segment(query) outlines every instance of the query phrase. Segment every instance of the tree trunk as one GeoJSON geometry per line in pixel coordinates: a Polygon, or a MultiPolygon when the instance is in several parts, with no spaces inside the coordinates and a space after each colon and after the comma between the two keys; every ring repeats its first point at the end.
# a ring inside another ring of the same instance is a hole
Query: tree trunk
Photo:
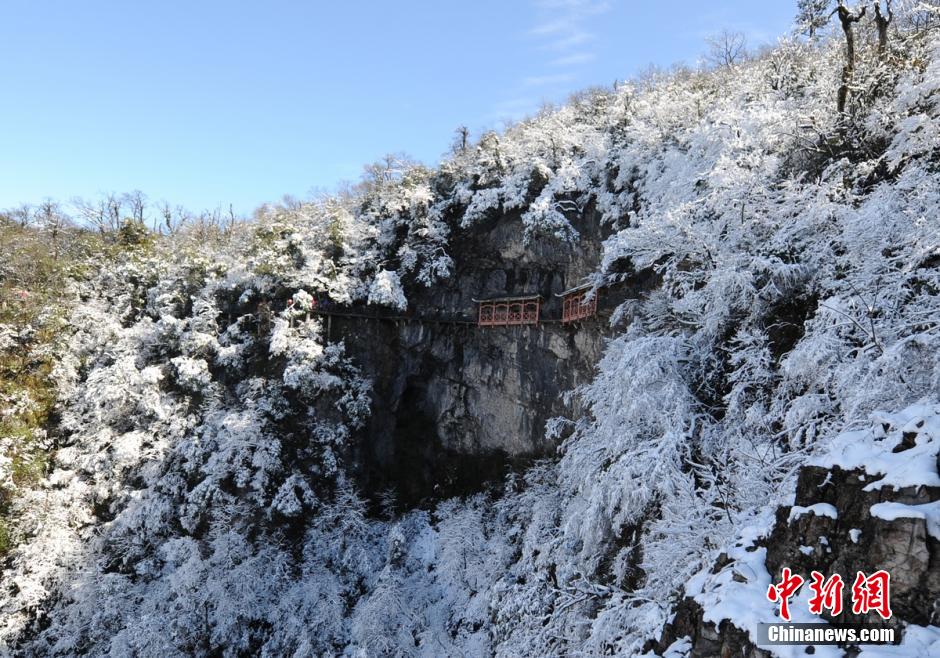
{"type": "Polygon", "coordinates": [[[893,14],[891,4],[891,0],[887,0],[887,13],[882,15],[880,0],[874,5],[875,21],[878,33],[878,54],[881,61],[885,60],[888,50],[888,30],[893,18],[893,14]]]}
{"type": "Polygon", "coordinates": [[[853,14],[841,2],[834,13],[838,14],[846,40],[846,62],[842,74],[842,82],[838,91],[837,100],[837,110],[840,115],[845,114],[854,70],[856,56],[853,24],[860,20],[866,14],[866,8],[862,7],[861,11],[857,14],[853,14]]]}

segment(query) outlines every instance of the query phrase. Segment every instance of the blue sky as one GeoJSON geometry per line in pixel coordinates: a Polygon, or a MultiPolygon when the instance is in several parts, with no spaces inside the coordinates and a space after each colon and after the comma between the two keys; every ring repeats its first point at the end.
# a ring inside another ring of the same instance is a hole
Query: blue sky
{"type": "Polygon", "coordinates": [[[726,27],[746,33],[751,45],[771,42],[790,28],[795,1],[760,1],[513,0],[361,2],[198,0],[180,1],[6,0],[0,10],[0,208],[52,198],[62,199],[141,189],[154,201],[164,199],[196,210],[230,204],[243,213],[285,194],[303,196],[358,178],[363,166],[389,152],[403,151],[431,165],[447,150],[457,126],[465,123],[475,134],[535,110],[543,101],[560,102],[577,89],[627,79],[652,64],[694,63],[705,49],[704,38],[726,27]]]}

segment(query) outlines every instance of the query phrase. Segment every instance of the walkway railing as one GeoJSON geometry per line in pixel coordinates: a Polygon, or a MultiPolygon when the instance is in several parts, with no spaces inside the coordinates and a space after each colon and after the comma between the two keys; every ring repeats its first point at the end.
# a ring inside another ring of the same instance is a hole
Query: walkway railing
{"type": "Polygon", "coordinates": [[[410,312],[404,314],[390,313],[377,307],[365,307],[359,308],[336,305],[319,305],[296,312],[291,321],[317,316],[347,318],[405,323],[443,324],[490,327],[535,326],[542,324],[564,324],[594,316],[598,307],[596,294],[584,304],[584,293],[566,297],[563,301],[561,318],[541,318],[542,298],[538,296],[521,298],[507,298],[488,300],[472,300],[479,305],[476,317],[464,315],[417,315],[410,312]]]}
{"type": "Polygon", "coordinates": [[[539,323],[540,303],[539,297],[513,300],[492,300],[479,302],[478,325],[483,326],[499,326],[534,325],[539,323]]]}
{"type": "Polygon", "coordinates": [[[597,295],[596,293],[588,299],[585,299],[588,293],[588,291],[567,295],[563,300],[562,319],[562,323],[568,323],[594,316],[597,310],[597,295]]]}

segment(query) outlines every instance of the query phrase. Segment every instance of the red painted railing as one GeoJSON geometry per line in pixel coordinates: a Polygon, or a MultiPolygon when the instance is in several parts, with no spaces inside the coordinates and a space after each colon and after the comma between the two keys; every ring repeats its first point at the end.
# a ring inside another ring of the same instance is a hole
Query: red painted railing
{"type": "Polygon", "coordinates": [[[563,299],[562,319],[562,323],[568,323],[594,316],[597,310],[597,292],[587,300],[586,298],[590,290],[585,290],[566,295],[563,299]]]}
{"type": "Polygon", "coordinates": [[[539,321],[540,309],[540,297],[484,301],[479,302],[479,308],[478,325],[485,326],[537,325],[539,321]]]}

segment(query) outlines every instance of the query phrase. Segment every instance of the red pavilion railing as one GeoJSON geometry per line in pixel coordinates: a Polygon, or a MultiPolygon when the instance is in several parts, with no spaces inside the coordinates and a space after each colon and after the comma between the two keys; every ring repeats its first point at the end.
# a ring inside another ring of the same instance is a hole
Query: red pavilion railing
{"type": "Polygon", "coordinates": [[[478,326],[498,326],[535,325],[539,323],[541,297],[526,297],[524,298],[514,298],[479,301],[478,326]]]}
{"type": "Polygon", "coordinates": [[[597,309],[597,293],[588,297],[590,290],[580,290],[568,293],[563,296],[562,323],[568,323],[595,316],[597,309]]]}

